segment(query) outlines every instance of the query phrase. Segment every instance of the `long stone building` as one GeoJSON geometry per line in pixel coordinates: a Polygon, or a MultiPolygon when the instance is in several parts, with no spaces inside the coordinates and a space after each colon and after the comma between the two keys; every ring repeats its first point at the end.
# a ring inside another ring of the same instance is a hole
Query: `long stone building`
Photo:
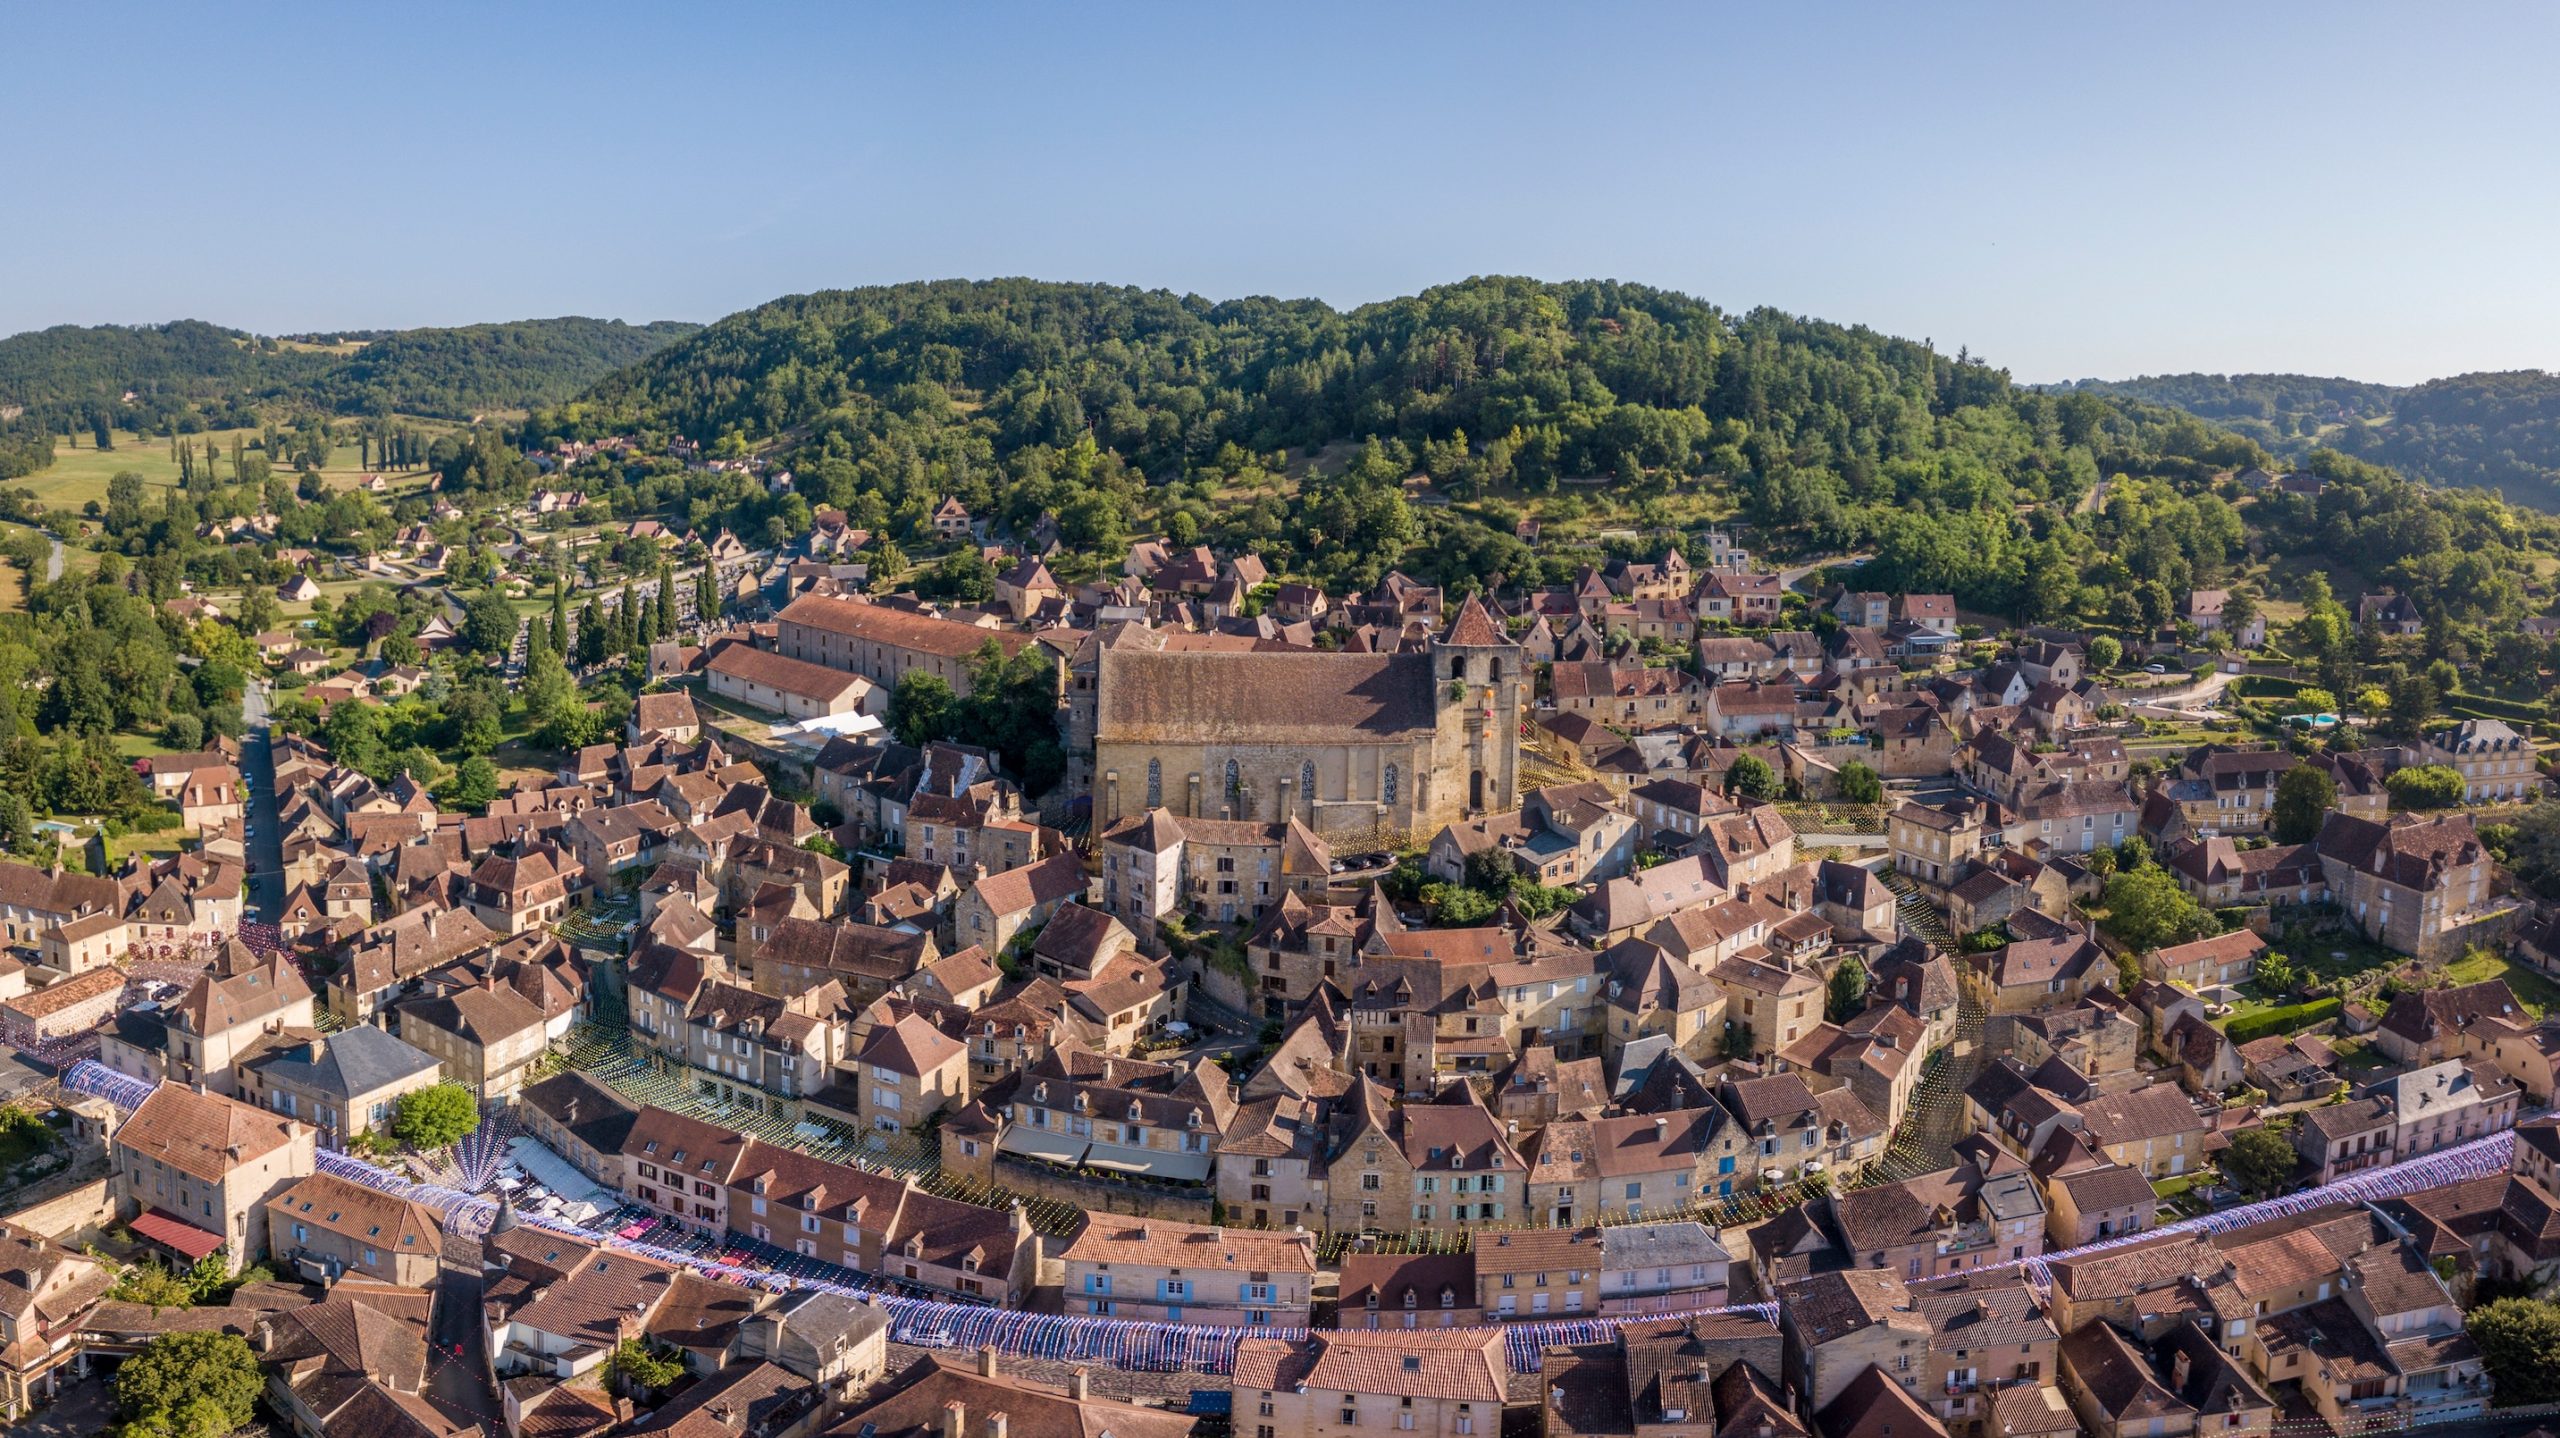
{"type": "Polygon", "coordinates": [[[905,674],[920,670],[943,678],[957,695],[968,695],[972,662],[985,643],[992,641],[1010,658],[1037,641],[1021,631],[983,628],[835,595],[803,595],[777,614],[775,651],[786,658],[863,676],[892,691],[905,674]]]}
{"type": "Polygon", "coordinates": [[[1516,806],[1522,652],[1472,598],[1427,652],[1391,654],[1102,649],[1097,676],[1094,774],[1100,823],[1161,806],[1187,817],[1272,821],[1295,816],[1326,839],[1358,843],[1389,835],[1425,835],[1468,815],[1516,806]]]}

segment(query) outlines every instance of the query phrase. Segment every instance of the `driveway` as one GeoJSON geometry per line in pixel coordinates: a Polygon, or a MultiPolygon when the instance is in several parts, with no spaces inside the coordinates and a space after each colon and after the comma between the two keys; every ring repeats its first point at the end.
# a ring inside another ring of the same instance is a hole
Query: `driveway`
{"type": "Polygon", "coordinates": [[[285,897],[281,852],[281,836],[274,779],[269,717],[269,696],[264,680],[253,680],[243,695],[242,768],[247,797],[248,851],[250,870],[247,907],[252,920],[271,925],[280,920],[285,897]]]}

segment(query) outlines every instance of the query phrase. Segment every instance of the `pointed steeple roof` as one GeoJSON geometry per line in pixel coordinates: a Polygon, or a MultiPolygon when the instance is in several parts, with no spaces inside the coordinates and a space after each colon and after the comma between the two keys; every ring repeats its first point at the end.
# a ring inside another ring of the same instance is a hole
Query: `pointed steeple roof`
{"type": "Polygon", "coordinates": [[[1463,602],[1448,631],[1443,643],[1453,646],[1507,646],[1510,641],[1500,625],[1495,621],[1476,596],[1470,594],[1463,602]]]}

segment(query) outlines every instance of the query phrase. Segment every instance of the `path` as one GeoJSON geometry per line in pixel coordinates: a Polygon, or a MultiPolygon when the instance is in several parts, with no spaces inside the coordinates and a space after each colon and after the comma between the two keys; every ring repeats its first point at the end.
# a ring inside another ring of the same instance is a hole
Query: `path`
{"type": "Polygon", "coordinates": [[[50,544],[46,577],[48,583],[58,581],[62,576],[65,566],[65,547],[58,537],[48,536],[50,544]]]}
{"type": "Polygon", "coordinates": [[[1806,578],[1817,571],[1834,566],[1862,564],[1873,557],[1873,551],[1862,551],[1854,553],[1827,556],[1779,569],[1777,573],[1783,589],[1793,590],[1806,578]]]}

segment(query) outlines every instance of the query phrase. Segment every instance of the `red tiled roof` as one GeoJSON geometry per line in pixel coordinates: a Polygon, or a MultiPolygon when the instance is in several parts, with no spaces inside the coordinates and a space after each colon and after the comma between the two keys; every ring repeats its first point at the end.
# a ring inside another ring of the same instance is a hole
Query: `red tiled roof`
{"type": "Polygon", "coordinates": [[[172,1249],[192,1259],[201,1260],[225,1246],[223,1237],[156,1210],[145,1210],[130,1222],[130,1228],[139,1236],[172,1249]]]}

